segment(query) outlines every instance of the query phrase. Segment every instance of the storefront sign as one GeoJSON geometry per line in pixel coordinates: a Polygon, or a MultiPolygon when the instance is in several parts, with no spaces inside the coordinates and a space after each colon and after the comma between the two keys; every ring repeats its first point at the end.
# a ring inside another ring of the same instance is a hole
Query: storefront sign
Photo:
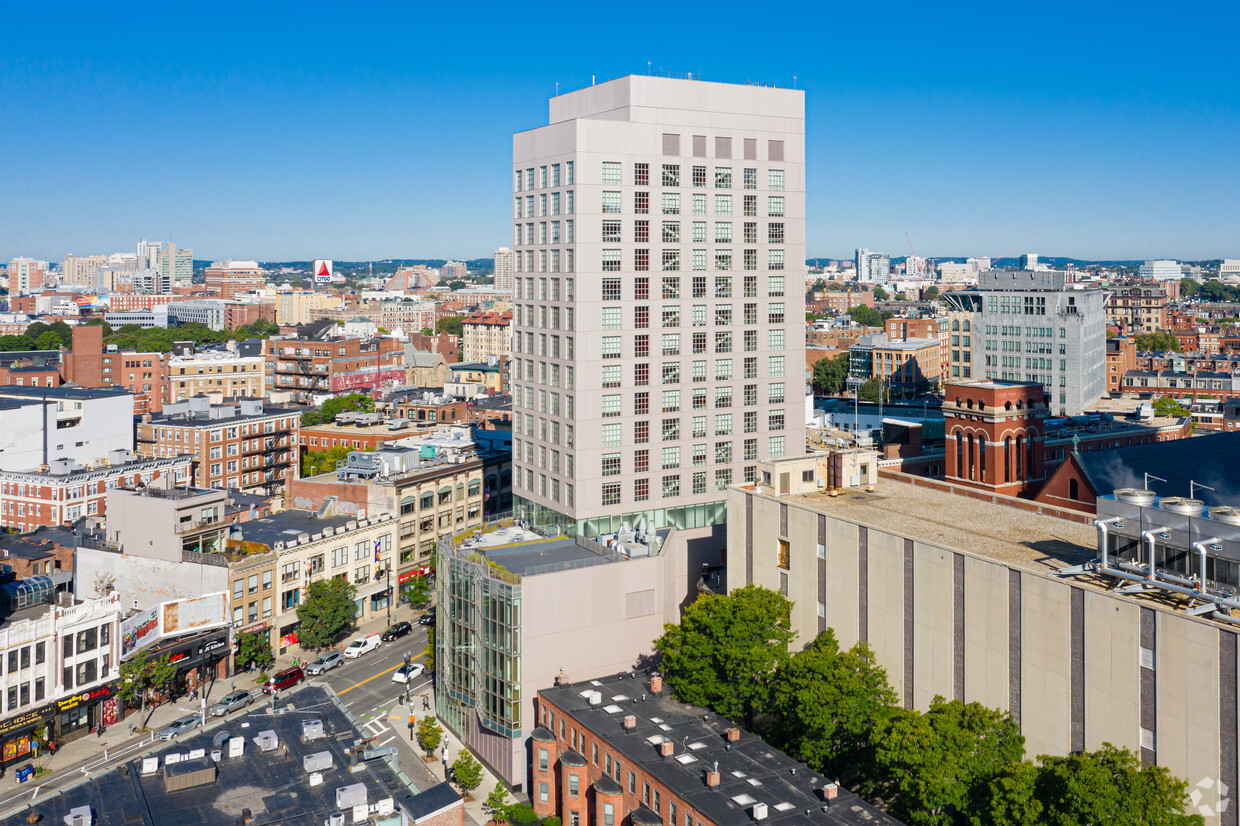
{"type": "Polygon", "coordinates": [[[201,646],[198,653],[205,654],[212,651],[224,649],[227,645],[226,640],[217,638],[206,642],[201,646]]]}
{"type": "Polygon", "coordinates": [[[53,706],[50,704],[43,707],[27,711],[15,716],[0,721],[0,739],[29,727],[35,726],[53,712],[53,706]]]}
{"type": "Polygon", "coordinates": [[[428,566],[420,566],[409,571],[399,574],[398,583],[403,584],[415,578],[429,574],[431,570],[428,566]]]}
{"type": "Polygon", "coordinates": [[[116,683],[111,683],[61,700],[56,703],[58,711],[64,712],[85,704],[110,697],[114,694],[116,683]]]}
{"type": "Polygon", "coordinates": [[[123,621],[121,625],[121,655],[122,659],[128,658],[133,653],[152,644],[159,638],[161,633],[160,618],[160,606],[154,606],[135,615],[123,621]]]}

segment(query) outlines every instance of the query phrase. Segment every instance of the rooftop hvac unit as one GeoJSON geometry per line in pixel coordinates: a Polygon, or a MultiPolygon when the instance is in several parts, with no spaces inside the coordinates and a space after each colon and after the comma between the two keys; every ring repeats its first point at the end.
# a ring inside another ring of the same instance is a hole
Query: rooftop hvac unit
{"type": "Polygon", "coordinates": [[[278,735],[272,730],[266,730],[258,734],[253,740],[262,752],[267,752],[275,750],[279,745],[278,735]]]}
{"type": "Polygon", "coordinates": [[[1204,503],[1199,500],[1180,497],[1170,497],[1160,500],[1160,506],[1163,509],[1179,514],[1194,516],[1200,515],[1204,509],[1204,503]]]}
{"type": "Polygon", "coordinates": [[[1226,506],[1212,508],[1209,513],[1210,517],[1229,524],[1240,525],[1240,509],[1226,506]]]}
{"type": "Polygon", "coordinates": [[[756,802],[752,808],[752,816],[755,821],[761,821],[767,819],[768,809],[767,804],[760,802],[756,802]]]}
{"type": "Polygon", "coordinates": [[[1132,488],[1122,488],[1114,490],[1114,498],[1121,501],[1139,505],[1152,505],[1156,499],[1155,495],[1152,491],[1132,488]]]}

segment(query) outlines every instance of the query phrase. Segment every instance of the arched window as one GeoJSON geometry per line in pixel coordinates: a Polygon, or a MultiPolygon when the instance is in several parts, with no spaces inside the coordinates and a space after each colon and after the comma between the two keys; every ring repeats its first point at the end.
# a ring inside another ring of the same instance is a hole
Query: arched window
{"type": "Polygon", "coordinates": [[[1004,406],[1005,410],[1010,411],[1012,408],[1012,404],[1010,400],[1004,403],[1004,406]]]}
{"type": "Polygon", "coordinates": [[[1016,461],[1015,476],[1018,481],[1023,478],[1022,471],[1023,443],[1023,437],[1017,435],[1015,446],[1016,461]]]}
{"type": "Polygon", "coordinates": [[[956,443],[956,476],[960,478],[965,478],[965,470],[963,454],[963,436],[961,432],[957,430],[955,439],[956,443]]]}
{"type": "Polygon", "coordinates": [[[967,478],[971,480],[975,480],[975,462],[976,462],[974,450],[974,438],[971,434],[967,437],[968,453],[968,474],[967,478]]]}
{"type": "Polygon", "coordinates": [[[1011,437],[1009,436],[1004,438],[1004,481],[1009,484],[1012,480],[1012,476],[1011,437]]]}
{"type": "Polygon", "coordinates": [[[971,328],[971,323],[967,320],[963,322],[963,332],[970,332],[971,328]]]}
{"type": "Polygon", "coordinates": [[[1079,485],[1077,479],[1074,478],[1069,481],[1069,498],[1073,501],[1079,501],[1079,485]]]}
{"type": "Polygon", "coordinates": [[[953,320],[952,325],[952,331],[960,331],[960,320],[953,320]]]}

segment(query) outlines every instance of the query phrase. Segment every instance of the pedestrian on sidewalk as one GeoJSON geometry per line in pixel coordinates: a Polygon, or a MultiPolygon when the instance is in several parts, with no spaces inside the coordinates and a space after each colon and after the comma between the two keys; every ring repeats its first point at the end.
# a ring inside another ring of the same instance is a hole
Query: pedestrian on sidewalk
{"type": "Polygon", "coordinates": [[[422,706],[424,710],[430,710],[429,696],[427,692],[422,695],[422,706]]]}
{"type": "Polygon", "coordinates": [[[56,753],[57,747],[54,741],[49,740],[48,745],[48,749],[50,756],[54,757],[56,753]]]}

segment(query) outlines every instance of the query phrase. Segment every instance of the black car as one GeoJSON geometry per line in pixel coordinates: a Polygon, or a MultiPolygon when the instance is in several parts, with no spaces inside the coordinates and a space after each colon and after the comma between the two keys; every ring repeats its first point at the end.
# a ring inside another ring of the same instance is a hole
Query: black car
{"type": "Polygon", "coordinates": [[[419,624],[424,625],[431,625],[435,624],[436,618],[436,609],[433,608],[419,618],[419,624]]]}
{"type": "Polygon", "coordinates": [[[399,622],[386,629],[381,635],[381,640],[385,642],[393,640],[406,635],[412,632],[412,625],[408,622],[399,622]]]}

